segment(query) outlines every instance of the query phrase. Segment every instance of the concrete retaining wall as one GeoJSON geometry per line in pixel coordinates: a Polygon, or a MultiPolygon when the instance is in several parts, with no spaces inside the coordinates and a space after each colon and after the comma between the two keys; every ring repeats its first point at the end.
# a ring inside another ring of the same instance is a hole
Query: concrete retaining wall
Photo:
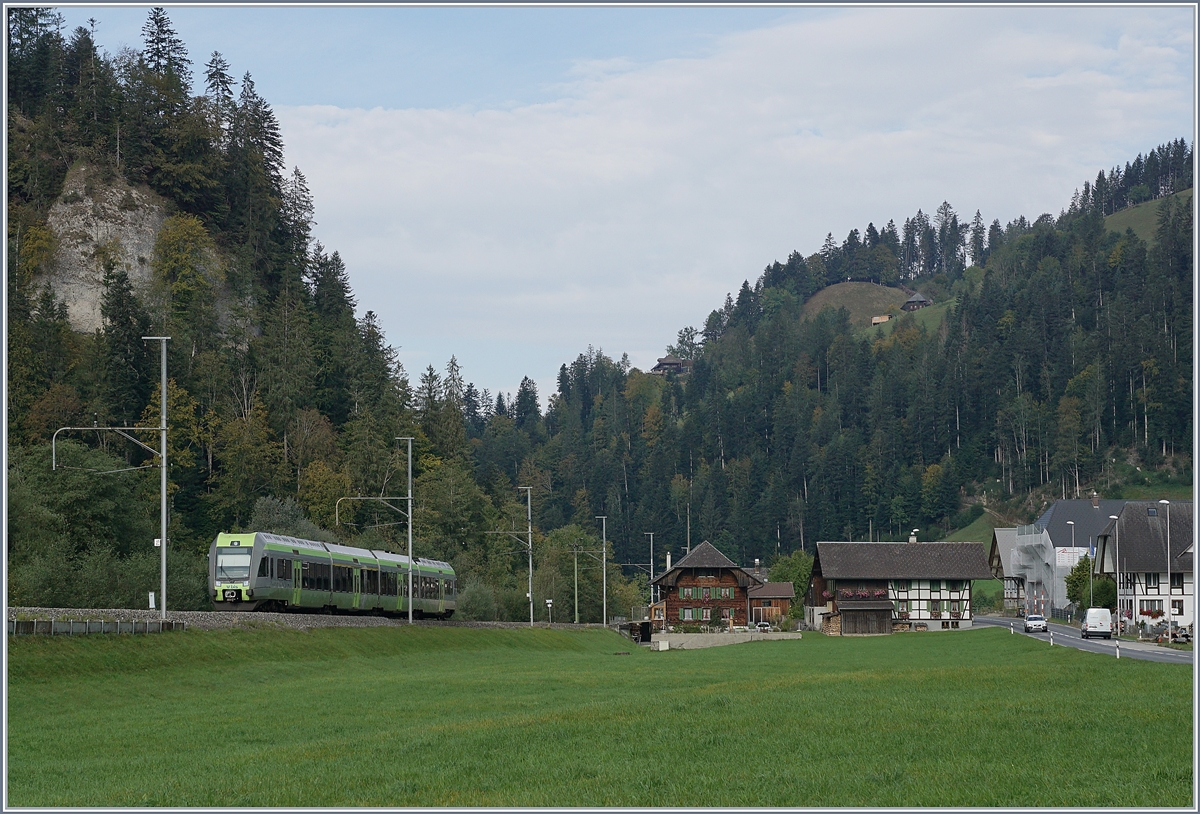
{"type": "Polygon", "coordinates": [[[670,650],[686,650],[744,643],[754,641],[789,640],[800,640],[802,636],[801,632],[772,633],[746,632],[744,633],[696,633],[689,634],[679,633],[657,633],[652,635],[651,642],[667,642],[670,650]]]}

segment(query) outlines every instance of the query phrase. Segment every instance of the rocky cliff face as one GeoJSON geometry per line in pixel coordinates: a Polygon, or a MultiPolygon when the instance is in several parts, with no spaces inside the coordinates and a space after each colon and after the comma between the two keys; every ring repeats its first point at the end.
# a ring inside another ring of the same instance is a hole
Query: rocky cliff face
{"type": "Polygon", "coordinates": [[[86,165],[78,164],[68,173],[62,194],[51,208],[47,222],[59,242],[51,270],[38,279],[37,283],[51,286],[59,299],[66,303],[72,330],[91,333],[101,326],[100,302],[103,291],[103,273],[96,250],[109,244],[128,272],[135,292],[145,301],[152,280],[151,259],[157,235],[168,215],[166,202],[152,191],[132,187],[119,175],[102,184],[96,178],[96,173],[86,165]]]}

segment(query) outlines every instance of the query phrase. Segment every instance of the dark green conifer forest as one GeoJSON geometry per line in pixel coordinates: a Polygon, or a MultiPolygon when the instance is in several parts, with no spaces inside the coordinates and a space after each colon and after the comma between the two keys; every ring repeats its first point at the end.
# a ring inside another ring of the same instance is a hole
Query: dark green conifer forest
{"type": "Polygon", "coordinates": [[[149,453],[114,433],[79,431],[59,435],[57,470],[51,471],[51,436],[60,426],[158,426],[158,346],[140,337],[169,334],[170,607],[206,608],[206,549],[220,531],[258,529],[401,551],[404,519],[377,503],[336,499],[404,495],[407,473],[403,436],[414,439],[414,552],[452,562],[462,579],[461,613],[469,618],[526,618],[524,544],[496,530],[525,530],[524,486],[531,487],[536,606],[553,597],[558,621],[571,614],[577,555],[581,622],[600,618],[599,516],[607,516],[609,605],[620,615],[646,596],[647,532],[654,532],[656,567],[706,539],[741,565],[777,561],[788,574],[818,540],[905,539],[913,526],[933,540],[969,523],[983,503],[1011,521],[1030,519],[1048,499],[1119,494],[1131,472],[1190,483],[1192,464],[1192,205],[1192,145],[1178,138],[1088,180],[1059,214],[1008,222],[960,216],[951,205],[863,230],[766,266],[696,325],[681,329],[669,351],[694,362],[689,375],[650,375],[591,346],[560,366],[555,393],[543,393],[526,377],[511,395],[477,390],[454,360],[409,375],[371,311],[361,312],[341,256],[313,239],[314,202],[300,169],[284,163],[284,139],[269,103],[219,54],[191,55],[163,9],[149,11],[141,51],[104,52],[87,28],[66,32],[52,9],[8,9],[8,540],[10,605],[141,607],[157,584],[158,472],[149,453]],[[70,170],[79,166],[97,188],[119,179],[162,196],[170,208],[149,261],[154,285],[139,297],[112,246],[95,246],[103,328],[90,335],[71,331],[64,302],[43,283],[59,241],[46,220],[70,170]],[[903,313],[877,329],[853,323],[847,309],[802,313],[812,296],[845,281],[870,282],[928,295],[945,317],[903,313]],[[1105,217],[1130,206],[1158,201],[1153,240],[1106,229],[1105,217]]]}

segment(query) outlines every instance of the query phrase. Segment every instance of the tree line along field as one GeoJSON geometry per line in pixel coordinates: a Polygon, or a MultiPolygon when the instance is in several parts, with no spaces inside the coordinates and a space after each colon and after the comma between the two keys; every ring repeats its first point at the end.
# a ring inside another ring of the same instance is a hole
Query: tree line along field
{"type": "Polygon", "coordinates": [[[1186,806],[1192,801],[1192,668],[1102,657],[995,630],[858,639],[822,638],[660,653],[639,649],[609,631],[401,628],[193,631],[149,637],[22,638],[9,640],[8,804],[14,806],[938,806],[1186,806]]]}

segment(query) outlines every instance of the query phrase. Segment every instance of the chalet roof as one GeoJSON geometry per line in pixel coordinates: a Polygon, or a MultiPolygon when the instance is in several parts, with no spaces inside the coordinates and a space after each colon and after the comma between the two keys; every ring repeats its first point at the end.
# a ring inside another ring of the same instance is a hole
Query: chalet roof
{"type": "MultiPolygon", "coordinates": [[[[1108,520],[1108,524],[1100,533],[1101,550],[1098,554],[1098,567],[1105,573],[1113,573],[1113,558],[1119,548],[1121,571],[1166,572],[1167,507],[1155,501],[1125,501],[1116,521],[1108,520]]],[[[1172,501],[1169,506],[1170,525],[1171,571],[1191,572],[1193,564],[1193,501],[1172,501]]]]}
{"type": "Polygon", "coordinates": [[[670,586],[675,585],[681,572],[688,569],[727,569],[734,573],[740,587],[746,587],[764,582],[762,578],[757,577],[751,572],[738,566],[706,540],[694,548],[691,552],[674,564],[672,568],[655,578],[652,583],[670,586]]]}
{"type": "Polygon", "coordinates": [[[905,302],[910,303],[931,303],[932,301],[927,297],[919,292],[916,292],[905,302]]]}
{"type": "Polygon", "coordinates": [[[767,582],[750,588],[748,592],[749,599],[793,599],[795,596],[795,589],[793,583],[789,582],[767,582]]]}
{"type": "Polygon", "coordinates": [[[704,541],[688,554],[674,564],[676,568],[738,568],[738,566],[709,542],[704,541]]]}
{"type": "Polygon", "coordinates": [[[960,579],[993,579],[982,543],[938,542],[918,543],[818,542],[813,572],[829,579],[910,579],[933,578],[960,579]]]}
{"type": "Polygon", "coordinates": [[[672,354],[667,354],[669,355],[657,359],[658,364],[663,365],[672,364],[676,365],[681,364],[683,360],[672,354]]]}

